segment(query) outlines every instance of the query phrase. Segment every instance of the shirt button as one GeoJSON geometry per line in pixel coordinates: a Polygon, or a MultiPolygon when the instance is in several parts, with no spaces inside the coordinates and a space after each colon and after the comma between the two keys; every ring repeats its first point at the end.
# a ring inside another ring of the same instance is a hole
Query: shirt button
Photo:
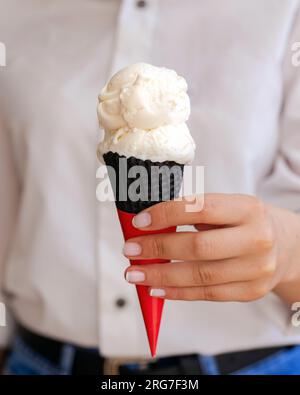
{"type": "Polygon", "coordinates": [[[136,3],[137,7],[142,8],[144,8],[147,4],[148,3],[144,0],[138,0],[136,3]]]}
{"type": "Polygon", "coordinates": [[[115,302],[116,307],[121,308],[123,308],[126,304],[127,303],[125,299],[123,298],[117,298],[115,302]]]}

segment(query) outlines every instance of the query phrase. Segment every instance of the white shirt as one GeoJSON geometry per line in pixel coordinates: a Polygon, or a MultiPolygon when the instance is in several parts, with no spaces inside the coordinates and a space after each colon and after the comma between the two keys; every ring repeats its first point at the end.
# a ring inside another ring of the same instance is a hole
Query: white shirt
{"type": "MultiPolygon", "coordinates": [[[[205,165],[205,192],[258,194],[268,201],[293,210],[300,210],[300,69],[292,65],[291,44],[300,40],[299,0],[228,0],[224,2],[217,0],[148,0],[144,8],[137,7],[134,0],[101,0],[0,0],[0,40],[7,45],[7,67],[0,67],[0,166],[1,176],[0,199],[0,260],[3,297],[19,322],[39,333],[84,346],[98,346],[105,356],[150,356],[135,287],[124,282],[123,273],[128,263],[121,253],[123,240],[113,203],[99,203],[96,199],[96,145],[100,138],[96,114],[97,96],[105,82],[116,69],[136,61],[143,61],[174,69],[187,78],[192,104],[192,113],[189,125],[197,145],[195,164],[205,165]],[[123,307],[117,307],[119,298],[126,300],[123,307]]],[[[231,303],[166,301],[158,347],[158,355],[193,353],[207,354],[277,345],[300,343],[300,329],[292,326],[290,308],[271,292],[266,298],[250,303],[231,303]]]]}

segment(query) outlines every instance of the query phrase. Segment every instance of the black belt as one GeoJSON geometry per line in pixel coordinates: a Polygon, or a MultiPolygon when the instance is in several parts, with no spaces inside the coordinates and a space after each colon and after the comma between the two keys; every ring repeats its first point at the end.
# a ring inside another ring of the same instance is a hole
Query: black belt
{"type": "MultiPolygon", "coordinates": [[[[190,355],[162,358],[153,362],[138,364],[124,364],[124,360],[120,359],[106,359],[100,356],[97,350],[93,349],[92,350],[74,346],[74,359],[71,374],[92,374],[99,375],[109,373],[117,373],[126,375],[130,374],[139,375],[181,375],[204,374],[198,355],[190,355]],[[113,370],[107,370],[107,366],[113,366],[113,370]]],[[[261,360],[275,353],[292,348],[292,345],[287,347],[275,347],[256,350],[237,352],[222,354],[215,356],[215,361],[220,374],[229,374],[261,360]]],[[[23,327],[19,327],[18,333],[22,341],[31,349],[56,366],[59,366],[63,348],[67,344],[62,342],[36,334],[28,330],[23,327]]]]}

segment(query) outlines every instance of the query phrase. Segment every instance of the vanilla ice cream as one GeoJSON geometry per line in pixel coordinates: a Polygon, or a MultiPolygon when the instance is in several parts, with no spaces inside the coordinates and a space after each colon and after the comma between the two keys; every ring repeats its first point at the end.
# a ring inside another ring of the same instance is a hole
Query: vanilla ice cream
{"type": "Polygon", "coordinates": [[[105,131],[104,140],[99,144],[98,151],[100,155],[111,151],[127,157],[133,156],[143,160],[149,159],[155,162],[172,161],[182,164],[190,163],[194,158],[195,145],[186,123],[190,114],[190,102],[187,93],[187,84],[184,78],[178,76],[176,72],[169,69],[156,67],[145,63],[138,63],[123,69],[114,75],[102,91],[99,97],[98,113],[100,125],[105,131]]]}

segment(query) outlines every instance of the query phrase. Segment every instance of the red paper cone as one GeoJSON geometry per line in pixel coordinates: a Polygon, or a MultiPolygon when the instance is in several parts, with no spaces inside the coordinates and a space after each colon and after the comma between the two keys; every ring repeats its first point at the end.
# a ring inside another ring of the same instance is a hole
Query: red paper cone
{"type": "MultiPolygon", "coordinates": [[[[160,298],[151,297],[148,292],[148,286],[138,285],[136,287],[142,312],[147,334],[152,357],[156,356],[156,349],[159,332],[164,300],[160,298]]],[[[132,224],[132,219],[136,214],[123,211],[118,209],[118,214],[123,233],[125,240],[142,235],[164,233],[176,232],[176,227],[171,227],[166,229],[154,231],[145,231],[137,229],[132,224]]],[[[163,263],[170,262],[167,260],[150,259],[152,260],[133,260],[129,263],[136,265],[140,264],[163,263]]]]}

